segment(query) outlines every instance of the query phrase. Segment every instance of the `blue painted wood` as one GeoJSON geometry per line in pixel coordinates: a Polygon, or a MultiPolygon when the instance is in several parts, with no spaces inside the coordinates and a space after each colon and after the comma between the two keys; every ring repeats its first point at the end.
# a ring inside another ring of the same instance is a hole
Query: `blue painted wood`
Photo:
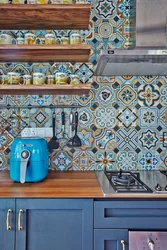
{"type": "Polygon", "coordinates": [[[0,249],[3,250],[14,250],[14,245],[15,227],[15,200],[13,199],[0,199],[0,249]],[[10,216],[10,224],[12,227],[13,228],[9,231],[7,230],[6,223],[7,213],[8,209],[12,209],[12,212],[10,216]]]}
{"type": "Polygon", "coordinates": [[[93,199],[16,199],[16,210],[18,215],[19,210],[23,208],[24,212],[22,218],[23,231],[16,231],[16,250],[56,250],[93,250],[93,199]]]}
{"type": "Polygon", "coordinates": [[[167,230],[167,201],[155,200],[157,201],[99,201],[94,201],[94,228],[117,228],[122,229],[120,228],[137,229],[163,229],[167,230]]]}
{"type": "Polygon", "coordinates": [[[125,250],[128,250],[128,230],[122,229],[95,229],[94,232],[94,250],[122,250],[123,248],[121,242],[121,240],[124,240],[125,242],[125,250]]]}

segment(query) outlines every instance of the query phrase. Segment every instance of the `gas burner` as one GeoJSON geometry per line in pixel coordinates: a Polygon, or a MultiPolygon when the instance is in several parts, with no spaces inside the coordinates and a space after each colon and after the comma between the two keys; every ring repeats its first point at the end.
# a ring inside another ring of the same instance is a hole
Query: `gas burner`
{"type": "Polygon", "coordinates": [[[140,180],[140,176],[139,173],[133,173],[129,171],[124,171],[120,170],[119,172],[117,171],[105,171],[105,174],[109,181],[115,192],[126,193],[130,192],[131,193],[140,193],[142,192],[147,193],[151,193],[153,192],[145,183],[140,180]]]}
{"type": "Polygon", "coordinates": [[[114,184],[117,185],[128,186],[136,184],[135,183],[135,179],[128,175],[122,175],[122,174],[117,176],[112,180],[114,180],[114,184]]]}

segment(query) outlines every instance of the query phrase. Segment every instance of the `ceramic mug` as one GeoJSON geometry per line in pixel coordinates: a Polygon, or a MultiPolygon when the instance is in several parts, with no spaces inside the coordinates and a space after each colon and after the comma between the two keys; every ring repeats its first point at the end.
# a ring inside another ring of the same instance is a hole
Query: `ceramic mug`
{"type": "Polygon", "coordinates": [[[32,33],[26,33],[25,36],[25,44],[31,45],[36,43],[36,36],[32,33]]]}
{"type": "Polygon", "coordinates": [[[0,44],[12,44],[12,36],[7,34],[1,34],[0,37],[0,44]]]}
{"type": "Polygon", "coordinates": [[[8,84],[8,76],[6,75],[1,75],[1,84],[3,85],[8,84]]]}
{"type": "Polygon", "coordinates": [[[19,44],[24,44],[25,43],[25,39],[21,37],[19,37],[16,39],[18,45],[19,44]]]}
{"type": "Polygon", "coordinates": [[[24,75],[23,78],[23,83],[24,85],[28,85],[32,84],[32,76],[30,75],[24,75]]]}
{"type": "Polygon", "coordinates": [[[60,37],[62,38],[58,38],[57,41],[59,44],[69,44],[70,42],[69,43],[69,38],[67,37],[60,37]]]}
{"type": "Polygon", "coordinates": [[[59,85],[67,84],[68,82],[68,78],[66,74],[67,73],[59,72],[55,74],[55,83],[59,85]]]}
{"type": "Polygon", "coordinates": [[[7,74],[8,78],[8,84],[12,84],[16,85],[20,84],[20,74],[16,72],[10,72],[7,74]]]}
{"type": "Polygon", "coordinates": [[[78,75],[70,75],[70,83],[71,85],[80,84],[80,79],[78,75]]]}
{"type": "Polygon", "coordinates": [[[77,44],[81,44],[82,42],[82,38],[80,34],[78,33],[72,33],[70,36],[70,44],[74,44],[73,45],[77,44]]]}
{"type": "Polygon", "coordinates": [[[54,76],[55,75],[48,75],[47,78],[47,84],[50,85],[54,84],[55,83],[54,76]]]}
{"type": "Polygon", "coordinates": [[[33,73],[33,84],[36,85],[41,85],[45,84],[45,75],[42,73],[33,73]]]}
{"type": "Polygon", "coordinates": [[[45,37],[45,44],[49,45],[53,44],[51,45],[56,44],[56,36],[53,34],[46,34],[45,37]]]}

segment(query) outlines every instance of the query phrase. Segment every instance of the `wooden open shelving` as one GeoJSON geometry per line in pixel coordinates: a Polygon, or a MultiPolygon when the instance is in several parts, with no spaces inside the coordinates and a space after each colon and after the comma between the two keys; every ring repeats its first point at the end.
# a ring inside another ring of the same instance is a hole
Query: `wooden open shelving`
{"type": "Polygon", "coordinates": [[[0,62],[53,62],[87,62],[89,58],[90,52],[90,45],[85,44],[71,45],[58,45],[60,44],[52,45],[24,45],[26,44],[20,45],[15,45],[11,44],[13,45],[0,45],[0,62]]]}
{"type": "Polygon", "coordinates": [[[70,84],[66,85],[0,85],[0,95],[44,95],[84,95],[89,94],[90,89],[91,85],[89,84],[88,84],[68,85],[70,84]]]}
{"type": "Polygon", "coordinates": [[[88,29],[90,14],[91,4],[54,4],[56,5],[48,4],[44,5],[36,4],[16,4],[18,5],[12,4],[4,4],[0,6],[0,30],[31,30],[42,29],[49,30],[60,29],[68,29],[73,30],[84,29],[88,29]]]}

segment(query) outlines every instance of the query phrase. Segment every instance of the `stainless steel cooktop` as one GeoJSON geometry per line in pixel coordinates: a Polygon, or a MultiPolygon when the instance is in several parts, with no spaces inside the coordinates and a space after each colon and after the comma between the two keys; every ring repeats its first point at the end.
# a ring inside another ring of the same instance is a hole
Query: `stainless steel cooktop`
{"type": "Polygon", "coordinates": [[[159,171],[152,170],[154,171],[124,171],[120,170],[122,171],[97,171],[96,174],[102,190],[105,195],[108,195],[116,193],[152,193],[163,194],[167,194],[167,171],[159,171]]]}

